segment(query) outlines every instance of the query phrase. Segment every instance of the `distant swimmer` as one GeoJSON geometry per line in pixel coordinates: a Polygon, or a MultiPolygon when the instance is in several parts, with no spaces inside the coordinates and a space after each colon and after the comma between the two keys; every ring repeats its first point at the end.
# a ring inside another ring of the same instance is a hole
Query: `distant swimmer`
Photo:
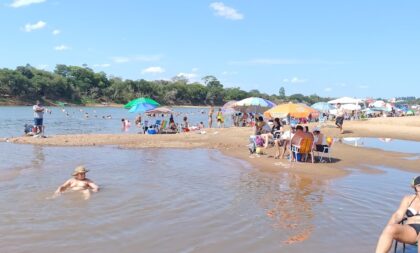
{"type": "Polygon", "coordinates": [[[72,175],[73,177],[68,180],[57,189],[54,194],[55,198],[68,189],[70,189],[73,191],[81,191],[83,194],[85,199],[89,199],[90,197],[90,191],[94,192],[98,192],[99,188],[99,186],[97,185],[92,181],[90,179],[86,178],[86,173],[89,171],[83,166],[80,166],[76,167],[72,175]]]}

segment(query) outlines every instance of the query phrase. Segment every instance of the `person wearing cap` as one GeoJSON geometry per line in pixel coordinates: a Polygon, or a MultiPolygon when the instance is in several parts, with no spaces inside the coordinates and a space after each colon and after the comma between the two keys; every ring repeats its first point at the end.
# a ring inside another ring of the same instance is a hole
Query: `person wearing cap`
{"type": "MultiPolygon", "coordinates": [[[[379,238],[378,243],[376,249],[376,253],[384,253],[388,252],[391,248],[394,239],[403,243],[411,244],[415,244],[419,241],[420,225],[420,175],[412,181],[411,187],[415,190],[415,194],[405,196],[402,200],[398,209],[391,217],[379,238]]],[[[420,247],[419,250],[420,253],[420,247]]]]}
{"type": "Polygon", "coordinates": [[[79,166],[77,167],[76,167],[72,175],[73,177],[68,180],[63,184],[56,190],[54,195],[57,196],[59,195],[68,189],[70,189],[74,191],[82,191],[83,194],[86,200],[90,197],[90,189],[94,192],[98,192],[99,188],[94,182],[87,178],[86,177],[86,173],[89,171],[83,166],[79,166]]]}

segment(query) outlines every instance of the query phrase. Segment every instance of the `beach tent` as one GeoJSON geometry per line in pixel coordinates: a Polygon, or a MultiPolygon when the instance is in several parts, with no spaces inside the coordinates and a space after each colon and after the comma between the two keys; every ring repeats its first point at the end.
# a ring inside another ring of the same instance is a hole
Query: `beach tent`
{"type": "Polygon", "coordinates": [[[343,98],[339,98],[334,100],[328,101],[329,104],[339,104],[337,103],[344,104],[356,104],[363,103],[363,101],[362,99],[358,99],[349,97],[341,97],[343,98]]]}
{"type": "Polygon", "coordinates": [[[326,102],[318,102],[310,106],[313,108],[316,110],[317,110],[324,113],[329,113],[330,110],[333,109],[333,106],[330,104],[326,102]]]}
{"type": "Polygon", "coordinates": [[[270,118],[270,117],[274,118],[278,117],[279,118],[285,118],[289,113],[291,117],[300,118],[305,118],[309,116],[311,113],[312,117],[318,117],[320,112],[304,104],[285,103],[287,104],[281,104],[270,109],[264,112],[264,116],[270,118]]]}
{"type": "Polygon", "coordinates": [[[370,104],[372,107],[377,107],[382,108],[380,107],[385,107],[386,103],[385,102],[381,100],[378,100],[370,104]]]}

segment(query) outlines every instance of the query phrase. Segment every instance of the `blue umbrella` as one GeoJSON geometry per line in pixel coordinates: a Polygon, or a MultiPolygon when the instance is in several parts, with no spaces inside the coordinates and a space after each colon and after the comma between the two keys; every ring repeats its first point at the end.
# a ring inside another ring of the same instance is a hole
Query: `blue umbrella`
{"type": "Polygon", "coordinates": [[[146,112],[146,111],[154,109],[160,105],[158,105],[147,103],[138,103],[132,107],[131,108],[129,111],[131,113],[139,113],[146,112]]]}
{"type": "Polygon", "coordinates": [[[334,109],[331,104],[330,104],[326,102],[320,102],[316,103],[310,106],[313,108],[319,111],[324,113],[328,113],[331,109],[334,109]]]}

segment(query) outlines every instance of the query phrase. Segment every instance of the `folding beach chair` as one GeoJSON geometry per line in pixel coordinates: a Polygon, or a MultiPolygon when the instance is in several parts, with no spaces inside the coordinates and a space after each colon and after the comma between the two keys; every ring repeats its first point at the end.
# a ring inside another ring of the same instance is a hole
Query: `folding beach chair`
{"type": "Polygon", "coordinates": [[[291,145],[291,153],[290,160],[291,162],[295,161],[297,162],[302,161],[306,161],[309,154],[311,154],[311,159],[313,164],[314,162],[314,158],[312,148],[313,142],[311,139],[307,138],[301,138],[299,142],[299,145],[291,145]]]}
{"type": "Polygon", "coordinates": [[[323,162],[325,157],[325,156],[329,156],[328,157],[329,162],[331,162],[331,158],[332,146],[334,142],[334,139],[332,137],[326,137],[332,141],[326,143],[329,145],[325,146],[324,145],[323,151],[320,151],[316,150],[317,154],[317,155],[319,158],[319,162],[323,162]]]}

